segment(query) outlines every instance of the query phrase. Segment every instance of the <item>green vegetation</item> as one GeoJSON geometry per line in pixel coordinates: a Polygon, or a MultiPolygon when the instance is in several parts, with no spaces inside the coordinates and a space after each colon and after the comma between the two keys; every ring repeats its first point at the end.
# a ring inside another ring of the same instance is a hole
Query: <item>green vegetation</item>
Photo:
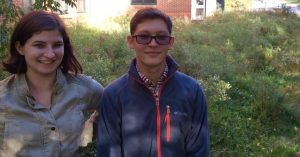
{"type": "Polygon", "coordinates": [[[191,24],[185,27],[181,26],[175,30],[177,41],[175,47],[171,53],[182,66],[181,70],[200,80],[204,85],[208,99],[209,105],[209,122],[211,134],[211,144],[212,156],[233,156],[290,157],[300,150],[299,115],[299,111],[300,102],[296,95],[299,94],[299,89],[300,85],[299,81],[300,35],[300,23],[299,18],[289,15],[287,16],[278,14],[274,15],[266,13],[245,13],[239,12],[217,15],[199,23],[191,24]]]}
{"type": "MultiPolygon", "coordinates": [[[[181,66],[180,70],[198,79],[204,85],[209,104],[209,122],[211,134],[211,150],[212,156],[222,156],[289,157],[300,151],[299,112],[300,101],[297,96],[300,91],[299,75],[300,65],[300,30],[300,23],[299,18],[289,15],[274,15],[267,13],[243,13],[239,12],[217,15],[199,23],[185,23],[180,20],[175,20],[174,35],[176,39],[175,47],[170,53],[178,62],[181,66]]],[[[128,33],[125,16],[118,30],[105,31],[100,28],[96,29],[79,26],[71,27],[70,31],[73,37],[78,55],[80,56],[87,74],[94,76],[100,82],[105,85],[127,71],[129,61],[133,54],[126,46],[125,38],[128,33]]]]}
{"type": "MultiPolygon", "coordinates": [[[[59,12],[61,14],[65,13],[61,10],[61,4],[60,4],[61,2],[53,0],[35,0],[33,6],[32,4],[33,10],[46,10],[50,11],[59,12]]],[[[74,7],[76,7],[76,4],[77,0],[64,0],[64,3],[69,6],[74,7]]]]}
{"type": "MultiPolygon", "coordinates": [[[[180,70],[199,80],[205,90],[209,106],[209,121],[211,141],[211,157],[291,157],[300,151],[300,95],[300,22],[299,17],[283,14],[237,12],[233,13],[219,14],[204,21],[188,23],[176,18],[174,25],[175,46],[170,53],[177,61],[181,65],[180,70]]],[[[70,25],[69,30],[76,52],[84,67],[84,73],[92,76],[102,84],[106,85],[127,71],[130,60],[135,54],[127,48],[126,39],[128,32],[128,16],[122,16],[107,22],[108,24],[100,28],[88,27],[82,24],[70,25]],[[115,29],[106,29],[113,24],[115,29]]],[[[95,145],[91,144],[83,156],[88,157],[95,156],[95,145]]]]}
{"type": "MultiPolygon", "coordinates": [[[[8,47],[9,35],[10,30],[11,32],[11,22],[16,20],[16,17],[17,19],[19,13],[18,10],[12,2],[13,1],[0,0],[0,38],[0,60],[2,56],[3,57],[1,52],[5,51],[8,47]]],[[[0,75],[1,77],[1,73],[0,75]]]]}
{"type": "Polygon", "coordinates": [[[254,0],[225,0],[225,11],[232,11],[239,10],[243,10],[251,8],[252,4],[252,1],[254,0]]]}

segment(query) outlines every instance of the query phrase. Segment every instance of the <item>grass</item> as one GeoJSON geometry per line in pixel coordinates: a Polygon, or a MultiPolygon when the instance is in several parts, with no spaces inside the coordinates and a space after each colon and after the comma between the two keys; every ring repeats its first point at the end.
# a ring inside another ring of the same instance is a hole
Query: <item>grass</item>
{"type": "MultiPolygon", "coordinates": [[[[218,14],[200,22],[187,23],[179,19],[174,19],[174,35],[176,40],[174,47],[170,52],[180,65],[180,70],[196,78],[204,86],[209,106],[209,121],[212,157],[291,157],[300,151],[300,101],[299,97],[300,91],[300,59],[300,21],[298,17],[292,15],[276,13],[259,13],[237,12],[218,14]]],[[[83,24],[71,25],[68,29],[75,47],[76,53],[84,67],[84,73],[91,76],[105,86],[113,80],[127,72],[128,65],[134,54],[127,46],[126,39],[128,33],[128,16],[121,16],[108,22],[114,29],[88,27],[83,24]]],[[[95,156],[95,143],[88,147],[83,157],[95,156]]],[[[0,78],[7,76],[1,71],[0,78]]]]}
{"type": "MultiPolygon", "coordinates": [[[[199,23],[187,23],[176,18],[174,25],[175,46],[170,53],[177,61],[181,65],[180,70],[199,80],[204,86],[209,104],[209,121],[211,141],[211,156],[216,157],[228,156],[259,157],[290,157],[300,151],[299,136],[300,138],[299,121],[300,101],[298,97],[300,91],[299,74],[300,64],[299,60],[300,54],[299,37],[300,19],[293,15],[266,13],[254,13],[240,12],[238,13],[219,14],[199,23]]],[[[130,60],[133,56],[133,52],[127,48],[125,38],[129,32],[126,22],[126,17],[119,17],[121,23],[114,19],[117,30],[95,29],[86,28],[80,25],[74,26],[69,29],[75,44],[75,48],[87,74],[91,75],[104,85],[106,85],[127,71],[130,60]]]]}

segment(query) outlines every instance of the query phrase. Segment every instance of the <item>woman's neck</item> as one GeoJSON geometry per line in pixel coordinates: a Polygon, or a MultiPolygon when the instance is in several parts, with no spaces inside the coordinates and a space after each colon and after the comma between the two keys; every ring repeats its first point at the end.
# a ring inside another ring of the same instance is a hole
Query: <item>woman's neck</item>
{"type": "Polygon", "coordinates": [[[47,76],[35,75],[31,75],[26,73],[26,80],[28,84],[29,89],[31,90],[40,91],[52,90],[56,79],[56,75],[47,76]]]}
{"type": "Polygon", "coordinates": [[[26,80],[28,85],[29,91],[31,95],[35,100],[35,101],[49,109],[51,108],[52,100],[52,95],[56,78],[56,74],[54,75],[47,75],[43,76],[39,75],[34,75],[26,73],[26,80]]]}

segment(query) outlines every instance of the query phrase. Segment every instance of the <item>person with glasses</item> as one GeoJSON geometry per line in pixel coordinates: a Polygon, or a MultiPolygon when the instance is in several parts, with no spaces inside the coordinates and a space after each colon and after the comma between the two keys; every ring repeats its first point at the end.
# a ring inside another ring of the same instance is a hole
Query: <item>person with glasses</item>
{"type": "Polygon", "coordinates": [[[172,35],[172,22],[169,16],[157,9],[153,8],[145,8],[136,12],[130,22],[130,34],[127,38],[128,47],[135,51],[135,57],[132,61],[128,72],[107,86],[104,91],[101,101],[99,110],[100,114],[98,124],[97,157],[209,157],[209,133],[207,115],[207,106],[205,97],[202,89],[197,80],[185,74],[178,71],[178,65],[168,52],[173,46],[175,38],[172,35]]]}
{"type": "Polygon", "coordinates": [[[12,33],[10,44],[10,51],[6,59],[3,60],[1,69],[12,74],[0,82],[0,157],[80,157],[82,149],[91,140],[93,124],[97,115],[94,111],[98,108],[103,90],[102,86],[92,78],[82,74],[82,66],[76,58],[74,52],[73,47],[65,26],[62,20],[58,15],[44,11],[32,11],[22,17],[18,22],[12,33]],[[89,120],[85,121],[85,115],[91,115],[89,120]]]}

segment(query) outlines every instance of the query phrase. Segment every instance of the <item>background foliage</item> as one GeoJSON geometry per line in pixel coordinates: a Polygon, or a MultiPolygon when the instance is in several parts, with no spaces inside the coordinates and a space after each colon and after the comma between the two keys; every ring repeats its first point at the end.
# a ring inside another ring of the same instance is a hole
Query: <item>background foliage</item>
{"type": "MultiPolygon", "coordinates": [[[[33,10],[47,10],[51,11],[58,12],[61,14],[63,14],[63,11],[60,9],[61,5],[59,1],[53,0],[35,0],[34,4],[33,5],[33,10]]],[[[65,4],[72,7],[76,7],[76,1],[78,0],[64,0],[65,4]]]]}
{"type": "MultiPolygon", "coordinates": [[[[174,35],[176,39],[174,48],[169,52],[177,61],[181,65],[180,70],[198,79],[205,89],[209,107],[209,121],[211,141],[211,150],[212,156],[275,157],[291,157],[300,151],[299,113],[300,100],[298,96],[300,92],[300,44],[300,22],[299,17],[283,13],[261,13],[236,12],[230,13],[218,14],[204,21],[189,23],[179,19],[174,19],[174,35]]],[[[106,85],[127,71],[130,60],[133,56],[133,52],[127,48],[126,39],[128,32],[128,16],[122,16],[107,23],[120,26],[116,29],[107,30],[108,25],[103,24],[103,28],[87,27],[79,24],[71,26],[69,30],[76,48],[76,52],[84,66],[85,73],[91,75],[102,84],[106,85]]],[[[93,156],[90,150],[84,156],[93,156]]],[[[88,148],[94,150],[94,143],[88,148]]]]}
{"type": "MultiPolygon", "coordinates": [[[[256,157],[290,157],[300,153],[300,133],[299,129],[300,111],[300,72],[300,22],[299,17],[285,13],[262,13],[234,12],[230,13],[218,14],[203,21],[188,23],[180,19],[174,19],[174,35],[176,39],[174,47],[170,52],[180,65],[180,70],[196,78],[204,87],[209,106],[209,121],[211,144],[211,157],[229,156],[256,157]]],[[[130,60],[135,54],[127,48],[126,39],[128,32],[129,16],[125,15],[106,21],[102,26],[97,28],[83,24],[74,24],[69,26],[69,33],[74,44],[76,53],[84,67],[84,73],[91,76],[105,86],[112,81],[127,71],[130,60]]],[[[91,143],[82,156],[87,157],[95,156],[95,143],[91,143]]],[[[5,36],[1,36],[1,45],[0,56],[5,56],[7,51],[7,43],[2,42],[5,36]]],[[[16,17],[16,15],[8,12],[4,17],[16,17]]],[[[1,33],[9,34],[9,29],[4,31],[1,27],[1,33]]],[[[0,79],[4,79],[5,75],[1,70],[0,79]]],[[[11,7],[7,6],[1,4],[1,9],[11,7]]],[[[10,22],[5,22],[9,26],[10,22]]]]}

